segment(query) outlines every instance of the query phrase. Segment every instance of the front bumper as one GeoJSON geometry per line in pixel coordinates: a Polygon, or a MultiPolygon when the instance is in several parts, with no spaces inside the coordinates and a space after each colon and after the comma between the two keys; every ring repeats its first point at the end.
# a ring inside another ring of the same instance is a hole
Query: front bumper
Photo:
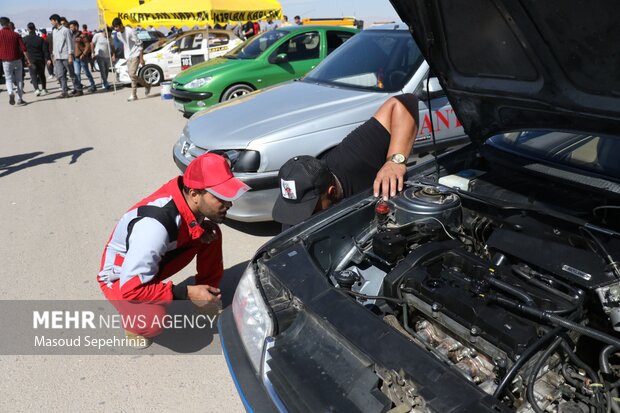
{"type": "Polygon", "coordinates": [[[121,66],[121,68],[116,68],[115,70],[116,76],[117,83],[128,84],[132,83],[127,70],[127,66],[121,66]]]}
{"type": "Polygon", "coordinates": [[[173,87],[171,89],[171,95],[173,96],[175,105],[180,112],[191,114],[201,111],[207,107],[218,103],[216,99],[213,98],[213,93],[209,92],[196,92],[177,89],[173,87]]]}
{"type": "Polygon", "coordinates": [[[201,100],[208,99],[214,95],[210,92],[195,92],[182,90],[171,88],[171,92],[172,96],[180,100],[185,100],[190,101],[197,100],[201,100]]]}
{"type": "Polygon", "coordinates": [[[229,306],[221,315],[218,322],[218,328],[221,342],[224,354],[229,370],[241,399],[247,412],[254,412],[258,413],[267,412],[277,412],[278,409],[269,396],[259,377],[253,368],[237,331],[232,311],[229,306]]]}

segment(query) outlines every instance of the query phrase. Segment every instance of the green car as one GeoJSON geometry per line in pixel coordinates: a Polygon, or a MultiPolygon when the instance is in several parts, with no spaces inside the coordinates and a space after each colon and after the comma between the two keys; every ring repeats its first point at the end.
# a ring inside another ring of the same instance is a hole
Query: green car
{"type": "Polygon", "coordinates": [[[289,26],[265,32],[248,40],[224,56],[193,66],[177,75],[172,82],[171,94],[174,98],[175,107],[187,116],[220,102],[230,100],[262,88],[293,79],[300,78],[313,68],[334,50],[360,30],[351,28],[332,26],[289,26]]]}

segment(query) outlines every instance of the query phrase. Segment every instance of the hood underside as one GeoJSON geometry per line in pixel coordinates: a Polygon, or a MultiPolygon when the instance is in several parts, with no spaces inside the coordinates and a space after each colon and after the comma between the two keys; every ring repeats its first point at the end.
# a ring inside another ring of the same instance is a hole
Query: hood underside
{"type": "Polygon", "coordinates": [[[391,0],[400,17],[407,23],[422,52],[439,79],[469,136],[479,142],[491,135],[502,131],[541,128],[588,131],[616,135],[620,130],[620,52],[616,44],[620,34],[616,4],[602,0],[440,0],[391,0]]]}

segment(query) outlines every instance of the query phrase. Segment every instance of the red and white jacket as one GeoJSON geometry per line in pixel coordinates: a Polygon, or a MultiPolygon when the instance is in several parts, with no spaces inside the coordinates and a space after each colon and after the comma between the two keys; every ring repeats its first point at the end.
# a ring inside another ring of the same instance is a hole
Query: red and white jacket
{"type": "Polygon", "coordinates": [[[211,253],[201,254],[197,262],[197,274],[209,274],[209,278],[219,280],[223,273],[223,266],[221,248],[221,234],[218,227],[218,239],[208,244],[201,244],[200,238],[204,231],[187,204],[182,191],[182,177],[178,176],[165,184],[155,192],[132,207],[118,222],[104,250],[98,279],[104,289],[113,287],[114,283],[119,282],[120,292],[119,299],[129,300],[166,301],[173,299],[172,282],[164,283],[164,279],[177,272],[189,262],[191,258],[175,263],[175,259],[191,249],[202,248],[216,249],[211,253]],[[160,273],[160,265],[166,264],[165,274],[160,273]]]}

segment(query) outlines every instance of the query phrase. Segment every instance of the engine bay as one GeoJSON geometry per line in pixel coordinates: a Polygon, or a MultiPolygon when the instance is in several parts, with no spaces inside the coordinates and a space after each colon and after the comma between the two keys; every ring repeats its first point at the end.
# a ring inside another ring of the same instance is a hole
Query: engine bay
{"type": "MultiPolygon", "coordinates": [[[[604,211],[604,217],[588,212],[605,202],[597,195],[579,194],[577,202],[565,198],[575,198],[575,192],[543,182],[526,186],[516,175],[507,186],[504,174],[472,169],[444,176],[437,182],[413,181],[397,196],[387,201],[376,201],[356,213],[360,222],[370,221],[352,236],[348,245],[326,240],[326,233],[315,234],[305,241],[309,251],[333,285],[458,372],[466,379],[517,412],[587,412],[620,411],[617,401],[620,384],[615,353],[620,347],[620,270],[612,252],[620,246],[617,236],[618,217],[604,211]]],[[[344,217],[341,229],[358,227],[344,217]]],[[[423,407],[410,402],[410,411],[423,412],[423,407]]],[[[347,238],[332,227],[332,238],[347,238]]],[[[404,402],[393,400],[396,406],[404,402]]]]}

